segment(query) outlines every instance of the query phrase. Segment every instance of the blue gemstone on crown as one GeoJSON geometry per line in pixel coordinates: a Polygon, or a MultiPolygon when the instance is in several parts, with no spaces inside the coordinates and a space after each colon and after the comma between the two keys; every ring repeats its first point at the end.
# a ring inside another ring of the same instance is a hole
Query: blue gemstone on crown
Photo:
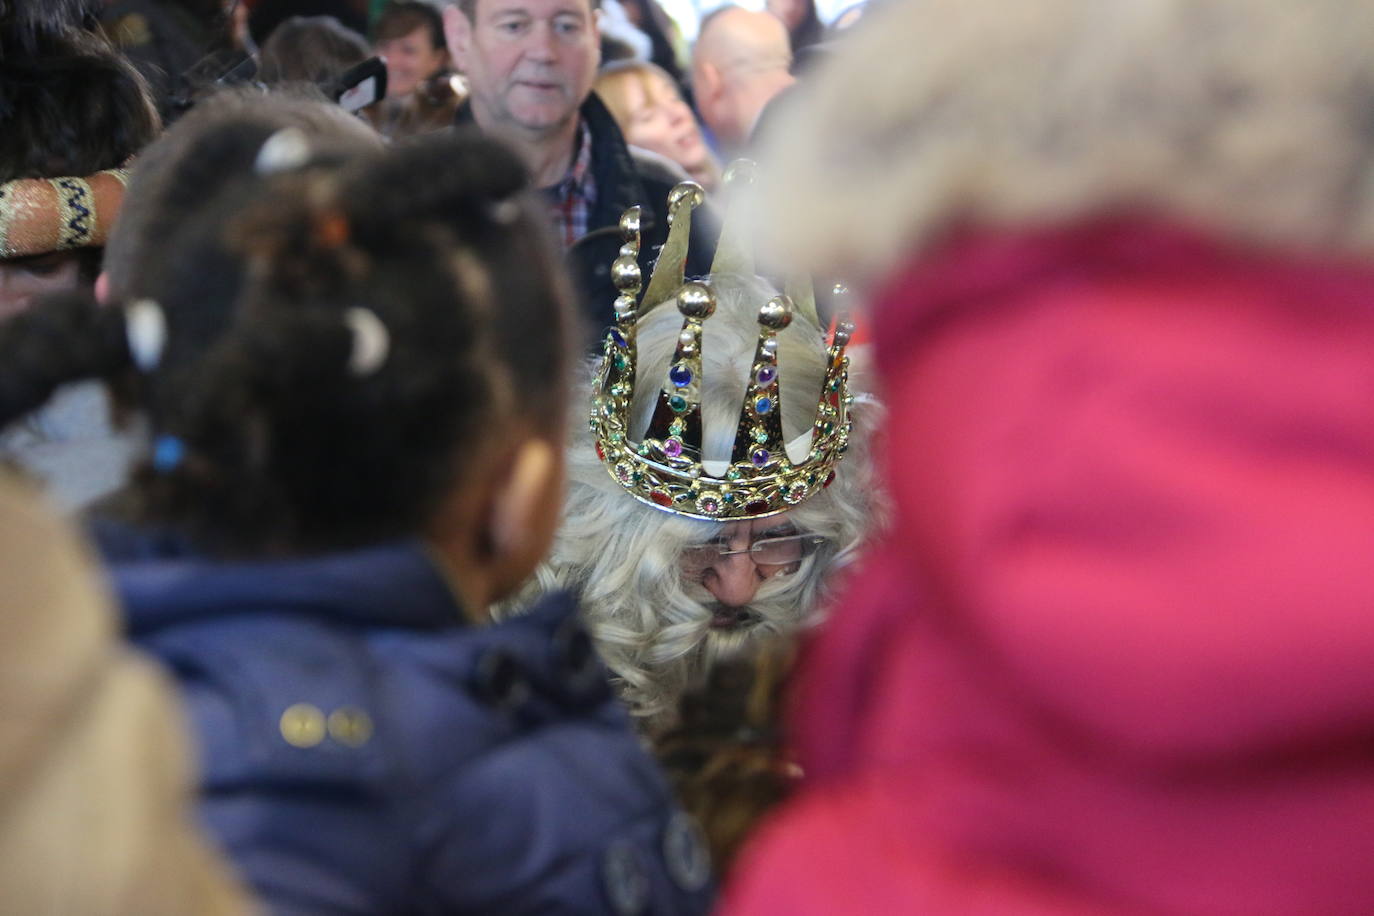
{"type": "Polygon", "coordinates": [[[760,467],[767,464],[771,457],[770,452],[764,448],[760,448],[754,450],[751,454],[751,461],[755,466],[760,467]]]}
{"type": "Polygon", "coordinates": [[[615,344],[619,347],[624,348],[628,346],[626,339],[618,329],[612,328],[610,331],[610,335],[615,344]]]}
{"type": "Polygon", "coordinates": [[[759,397],[755,403],[755,411],[759,414],[767,414],[773,409],[773,403],[771,399],[767,397],[759,397]]]}
{"type": "Polygon", "coordinates": [[[693,380],[693,374],[691,369],[687,365],[677,364],[672,367],[669,372],[669,379],[675,387],[682,388],[689,386],[693,380]]]}
{"type": "Polygon", "coordinates": [[[756,383],[760,386],[765,386],[769,385],[776,379],[777,373],[776,369],[771,366],[764,366],[757,371],[756,378],[756,383]]]}

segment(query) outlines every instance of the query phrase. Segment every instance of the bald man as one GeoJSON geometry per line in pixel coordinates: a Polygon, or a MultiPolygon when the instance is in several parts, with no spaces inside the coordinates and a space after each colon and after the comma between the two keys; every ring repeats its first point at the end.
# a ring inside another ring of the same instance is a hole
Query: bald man
{"type": "Polygon", "coordinates": [[[729,6],[717,11],[703,20],[693,56],[693,90],[699,114],[712,131],[726,157],[736,153],[746,144],[761,112],[768,102],[794,82],[790,69],[792,58],[787,30],[780,20],[767,13],[749,11],[736,6],[729,6]]]}

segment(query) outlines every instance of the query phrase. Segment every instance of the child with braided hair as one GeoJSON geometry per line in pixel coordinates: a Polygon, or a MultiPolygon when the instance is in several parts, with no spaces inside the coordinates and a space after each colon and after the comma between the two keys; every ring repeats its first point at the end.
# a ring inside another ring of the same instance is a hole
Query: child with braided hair
{"type": "MultiPolygon", "coordinates": [[[[525,615],[487,627],[484,609],[527,576],[550,543],[562,482],[561,438],[573,334],[564,286],[520,164],[502,147],[475,137],[447,136],[346,161],[318,163],[300,132],[275,133],[258,155],[260,174],[231,184],[186,226],[171,248],[159,302],[143,300],[94,312],[62,304],[89,348],[81,362],[109,373],[137,367],[139,399],[156,433],[153,456],[136,480],[142,522],[104,543],[123,558],[112,570],[133,640],[169,664],[184,689],[203,747],[203,810],[214,834],[274,912],[701,912],[709,903],[711,868],[698,832],[681,813],[620,709],[569,597],[554,594],[525,615]]],[[[0,413],[22,409],[24,398],[12,398],[0,413]]]]}

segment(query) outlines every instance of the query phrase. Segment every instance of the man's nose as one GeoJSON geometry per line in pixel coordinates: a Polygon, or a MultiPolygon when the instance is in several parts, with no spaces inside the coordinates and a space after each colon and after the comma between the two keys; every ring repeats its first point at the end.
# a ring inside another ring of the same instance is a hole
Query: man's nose
{"type": "Polygon", "coordinates": [[[545,25],[530,29],[526,40],[524,49],[526,56],[539,61],[552,61],[555,57],[554,45],[557,39],[551,26],[545,25]]]}
{"type": "Polygon", "coordinates": [[[716,600],[729,607],[746,607],[753,601],[761,581],[757,567],[748,553],[722,558],[715,563],[703,578],[703,584],[716,600]]]}

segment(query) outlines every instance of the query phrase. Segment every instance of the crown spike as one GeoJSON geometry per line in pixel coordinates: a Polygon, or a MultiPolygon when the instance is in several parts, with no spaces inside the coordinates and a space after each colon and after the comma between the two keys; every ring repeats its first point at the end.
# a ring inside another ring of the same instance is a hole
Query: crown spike
{"type": "Polygon", "coordinates": [[[848,393],[848,378],[849,358],[845,352],[855,327],[842,315],[837,321],[834,334],[827,350],[828,366],[822,389],[813,430],[813,448],[809,460],[824,460],[827,452],[832,453],[834,463],[847,451],[851,424],[847,414],[851,399],[848,393]]]}
{"type": "MultiPolygon", "coordinates": [[[[676,298],[678,308],[684,319],[673,359],[639,450],[640,455],[671,470],[699,476],[702,456],[702,423],[700,398],[702,323],[715,312],[715,296],[707,285],[698,281],[682,284],[676,298]]],[[[685,497],[662,488],[649,490],[649,500],[664,508],[672,508],[675,502],[685,497]]]]}
{"type": "MultiPolygon", "coordinates": [[[[637,258],[640,249],[641,207],[635,206],[624,211],[620,223],[624,243],[612,267],[612,279],[620,293],[614,304],[616,323],[608,332],[603,348],[599,393],[594,401],[591,421],[594,431],[604,421],[617,427],[607,433],[608,437],[619,437],[616,442],[624,441],[627,434],[622,418],[615,417],[612,405],[621,397],[633,391],[637,358],[634,329],[636,298],[640,290],[642,275],[637,258]]],[[[598,454],[604,454],[604,448],[598,443],[598,454]]]]}
{"type": "Polygon", "coordinates": [[[668,207],[669,233],[653,269],[648,288],[640,307],[641,315],[673,297],[685,281],[685,268],[690,236],[692,211],[704,202],[705,192],[697,182],[685,181],[675,186],[670,193],[668,207]]]}
{"type": "Polygon", "coordinates": [[[793,308],[791,301],[784,295],[769,300],[760,310],[758,318],[760,332],[740,414],[731,462],[742,471],[750,467],[765,470],[790,460],[785,449],[781,423],[781,411],[776,334],[791,323],[793,308]]]}
{"type": "Polygon", "coordinates": [[[635,205],[624,212],[619,223],[624,242],[615,261],[612,265],[612,280],[622,297],[637,297],[642,287],[642,272],[637,259],[640,248],[641,207],[635,205]]]}
{"type": "Polygon", "coordinates": [[[711,271],[712,275],[724,273],[751,275],[755,274],[755,261],[750,232],[744,215],[746,191],[754,182],[757,169],[756,163],[748,159],[736,159],[726,170],[723,182],[729,193],[726,214],[711,271]]]}
{"type": "Polygon", "coordinates": [[[619,224],[624,242],[612,267],[612,280],[619,293],[614,305],[616,320],[623,334],[633,322],[637,300],[642,287],[642,273],[638,260],[641,244],[641,225],[642,207],[634,206],[624,211],[619,224]]]}

